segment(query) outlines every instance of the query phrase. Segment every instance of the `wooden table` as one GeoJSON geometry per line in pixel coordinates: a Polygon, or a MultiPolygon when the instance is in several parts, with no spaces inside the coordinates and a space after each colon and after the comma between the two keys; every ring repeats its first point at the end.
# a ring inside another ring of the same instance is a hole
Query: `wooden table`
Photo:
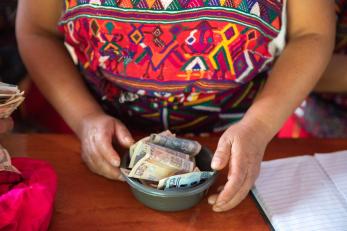
{"type": "MultiPolygon", "coordinates": [[[[148,230],[182,231],[189,230],[270,230],[257,209],[253,200],[249,197],[233,210],[225,213],[213,213],[206,198],[197,206],[187,211],[171,213],[159,212],[147,208],[138,202],[132,195],[127,184],[108,180],[91,173],[82,162],[80,158],[80,147],[79,142],[74,136],[64,135],[10,135],[1,138],[0,142],[14,156],[24,156],[46,160],[54,166],[59,178],[57,195],[55,203],[55,210],[51,224],[50,230],[148,230]]],[[[347,140],[323,140],[319,139],[289,140],[275,140],[270,144],[264,158],[269,159],[320,152],[328,152],[347,149],[347,140]]],[[[200,138],[196,139],[214,150],[218,141],[217,137],[200,138]]],[[[225,171],[212,189],[213,192],[225,179],[225,171]]]]}

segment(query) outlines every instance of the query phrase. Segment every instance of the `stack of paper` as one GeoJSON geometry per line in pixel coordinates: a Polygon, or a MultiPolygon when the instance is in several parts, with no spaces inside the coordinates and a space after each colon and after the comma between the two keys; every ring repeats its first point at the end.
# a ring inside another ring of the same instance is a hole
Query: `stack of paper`
{"type": "Polygon", "coordinates": [[[347,231],[347,151],[328,154],[317,154],[313,156],[302,156],[263,162],[260,175],[252,192],[275,230],[281,231],[292,230],[307,231],[311,230],[338,231],[347,231]]]}

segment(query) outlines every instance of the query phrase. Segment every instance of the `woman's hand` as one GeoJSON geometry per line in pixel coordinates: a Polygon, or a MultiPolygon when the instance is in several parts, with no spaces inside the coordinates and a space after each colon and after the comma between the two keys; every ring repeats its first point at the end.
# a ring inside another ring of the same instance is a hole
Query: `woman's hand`
{"type": "Polygon", "coordinates": [[[229,127],[223,134],[220,139],[211,164],[212,168],[216,170],[221,170],[229,164],[228,178],[226,183],[220,193],[218,194],[211,195],[208,200],[211,205],[213,205],[213,211],[220,212],[230,210],[239,204],[247,195],[259,174],[260,166],[264,153],[266,147],[271,138],[267,135],[266,126],[263,126],[261,122],[249,123],[245,121],[241,121],[236,124],[229,127]]]}
{"type": "Polygon", "coordinates": [[[221,137],[211,166],[218,170],[223,168],[229,163],[228,181],[219,195],[213,195],[208,199],[215,211],[225,211],[234,207],[245,198],[258,175],[260,166],[264,151],[269,141],[278,131],[289,116],[301,103],[313,88],[325,70],[330,61],[334,46],[336,15],[334,9],[334,1],[318,0],[293,0],[288,2],[287,8],[288,18],[287,43],[283,51],[274,64],[264,87],[248,110],[242,121],[230,127],[221,137]],[[317,21],[317,17],[324,19],[317,21]]]}
{"type": "Polygon", "coordinates": [[[81,127],[77,133],[81,141],[82,149],[82,158],[87,165],[92,171],[109,179],[118,180],[124,180],[121,176],[119,168],[120,164],[120,157],[119,155],[112,145],[114,141],[124,147],[129,148],[134,141],[130,133],[123,123],[116,119],[103,113],[99,113],[91,114],[85,117],[81,123],[81,127]]]}

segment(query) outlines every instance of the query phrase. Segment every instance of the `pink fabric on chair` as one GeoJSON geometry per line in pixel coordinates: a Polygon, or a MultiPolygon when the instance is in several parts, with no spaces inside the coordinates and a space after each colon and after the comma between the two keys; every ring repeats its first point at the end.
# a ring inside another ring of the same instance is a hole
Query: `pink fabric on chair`
{"type": "Polygon", "coordinates": [[[23,174],[23,180],[19,183],[15,183],[12,185],[7,182],[0,182],[0,187],[9,188],[7,192],[0,194],[0,230],[9,231],[19,230],[22,231],[47,230],[51,219],[53,208],[53,204],[57,187],[57,177],[52,167],[47,163],[43,161],[26,158],[12,158],[12,164],[23,174]]]}

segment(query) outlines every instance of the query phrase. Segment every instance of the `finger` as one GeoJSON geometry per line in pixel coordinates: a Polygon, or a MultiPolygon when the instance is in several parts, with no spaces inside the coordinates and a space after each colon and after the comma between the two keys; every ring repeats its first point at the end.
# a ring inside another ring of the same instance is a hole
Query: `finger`
{"type": "Polygon", "coordinates": [[[223,190],[225,186],[223,185],[222,185],[217,188],[217,192],[219,192],[223,191],[223,190]]]}
{"type": "Polygon", "coordinates": [[[244,148],[247,147],[247,144],[243,144],[242,141],[237,140],[233,140],[235,141],[232,146],[231,149],[231,154],[228,175],[228,179],[232,176],[230,175],[241,173],[245,173],[245,167],[247,168],[249,163],[248,162],[248,158],[246,157],[250,156],[245,154],[250,154],[250,151],[244,148]]]}
{"type": "Polygon", "coordinates": [[[115,127],[116,137],[120,144],[124,147],[129,148],[134,142],[134,140],[131,134],[127,128],[120,122],[116,122],[118,123],[115,123],[115,127]]]}
{"type": "Polygon", "coordinates": [[[0,122],[0,133],[5,133],[9,131],[13,128],[13,124],[14,124],[12,119],[10,116],[9,118],[1,119],[0,122]]]}
{"type": "MultiPolygon", "coordinates": [[[[218,196],[218,194],[214,194],[212,195],[208,198],[208,202],[210,205],[214,205],[216,203],[218,196]]],[[[217,188],[217,192],[220,192],[224,189],[224,185],[222,185],[217,188]]]]}
{"type": "Polygon", "coordinates": [[[218,143],[217,148],[213,157],[211,165],[211,168],[215,170],[220,170],[224,168],[228,163],[231,153],[231,142],[224,134],[220,139],[218,143]]]}
{"type": "Polygon", "coordinates": [[[83,161],[92,172],[97,173],[94,160],[93,159],[92,157],[91,159],[91,155],[85,151],[82,150],[82,152],[81,157],[83,161]]]}
{"type": "MultiPolygon", "coordinates": [[[[101,175],[109,179],[115,180],[119,180],[124,181],[123,177],[122,177],[119,169],[111,165],[99,155],[94,153],[86,153],[82,155],[82,158],[87,165],[91,171],[99,175],[101,175]]],[[[87,150],[90,151],[91,149],[87,150]]]]}
{"type": "Polygon", "coordinates": [[[222,207],[234,197],[241,188],[245,181],[246,180],[247,172],[241,169],[237,169],[231,176],[226,184],[224,188],[219,195],[215,204],[216,207],[222,207]]]}
{"type": "Polygon", "coordinates": [[[124,181],[124,180],[119,169],[111,165],[105,160],[100,160],[94,164],[94,172],[105,177],[106,178],[113,180],[119,180],[124,181]]]}
{"type": "Polygon", "coordinates": [[[221,206],[214,206],[213,209],[214,211],[219,212],[226,211],[231,209],[237,206],[240,202],[246,198],[250,190],[253,185],[253,180],[249,179],[245,181],[245,182],[241,187],[239,191],[235,194],[233,198],[225,204],[221,206]]]}
{"type": "Polygon", "coordinates": [[[109,179],[113,180],[117,180],[124,181],[124,180],[119,169],[120,168],[116,168],[104,160],[100,167],[100,172],[99,174],[109,179]]]}
{"type": "Polygon", "coordinates": [[[112,134],[110,133],[103,133],[99,132],[92,135],[91,140],[92,138],[91,143],[93,147],[93,151],[94,153],[100,155],[107,162],[111,165],[115,167],[119,167],[120,165],[120,158],[118,154],[112,145],[112,134]]]}

